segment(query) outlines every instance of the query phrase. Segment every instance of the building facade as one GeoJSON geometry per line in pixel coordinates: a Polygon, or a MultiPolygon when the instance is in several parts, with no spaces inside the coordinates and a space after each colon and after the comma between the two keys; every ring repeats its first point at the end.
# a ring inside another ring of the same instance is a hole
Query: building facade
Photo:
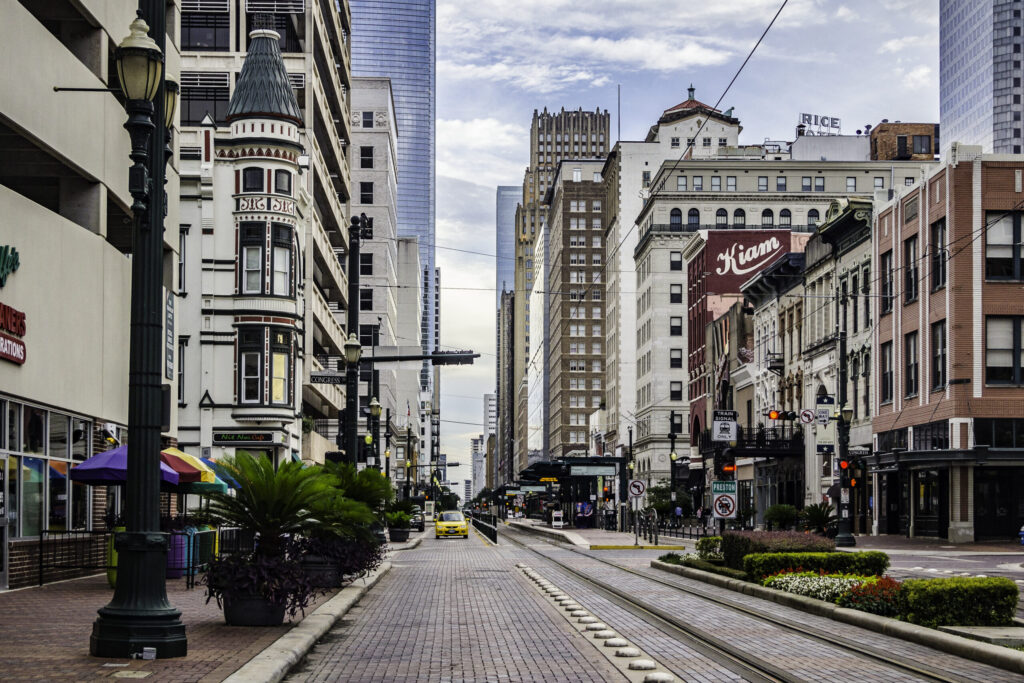
{"type": "Polygon", "coordinates": [[[944,159],[953,142],[981,146],[984,152],[1002,154],[1022,152],[1021,117],[1024,107],[1021,101],[1021,50],[1024,21],[1019,3],[1014,0],[939,0],[939,53],[940,123],[942,128],[944,159]]]}
{"type": "Polygon", "coordinates": [[[522,196],[522,189],[517,186],[498,186],[496,190],[496,202],[495,279],[496,307],[500,307],[500,300],[501,292],[514,289],[515,284],[516,230],[516,212],[517,206],[522,196]]]}

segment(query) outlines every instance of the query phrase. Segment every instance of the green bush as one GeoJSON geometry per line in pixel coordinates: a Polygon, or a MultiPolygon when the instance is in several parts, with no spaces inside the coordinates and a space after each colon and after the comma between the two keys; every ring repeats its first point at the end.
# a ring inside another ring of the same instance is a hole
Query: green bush
{"type": "Polygon", "coordinates": [[[658,560],[665,563],[677,565],[681,564],[682,556],[674,552],[670,552],[658,557],[658,560]]]}
{"type": "Polygon", "coordinates": [[[722,535],[721,550],[726,566],[737,570],[744,569],[743,558],[747,555],[755,553],[811,552],[830,552],[835,550],[835,542],[817,535],[790,531],[767,532],[761,531],[727,531],[722,535]]]}
{"type": "Polygon", "coordinates": [[[771,506],[765,511],[764,516],[765,521],[769,523],[776,529],[788,529],[794,525],[799,517],[800,513],[794,506],[786,504],[776,504],[771,506]]]}
{"type": "Polygon", "coordinates": [[[934,628],[941,625],[980,626],[1003,626],[1012,624],[1019,597],[1017,587],[1011,579],[999,577],[980,578],[966,577],[952,577],[931,579],[913,579],[904,581],[900,593],[900,617],[908,622],[934,628]]]}
{"type": "Polygon", "coordinates": [[[695,569],[728,577],[739,580],[746,581],[748,577],[746,573],[741,570],[737,570],[722,566],[718,564],[689,555],[682,558],[680,563],[684,566],[695,569]]]}
{"type": "Polygon", "coordinates": [[[752,580],[761,582],[767,576],[781,572],[797,570],[830,574],[852,574],[868,576],[880,576],[889,568],[889,557],[884,553],[877,550],[851,553],[839,552],[776,553],[752,553],[743,558],[743,568],[752,580]]]}
{"type": "Polygon", "coordinates": [[[697,553],[700,559],[705,560],[722,560],[722,551],[721,547],[722,541],[722,536],[707,536],[699,539],[696,544],[697,553]]]}

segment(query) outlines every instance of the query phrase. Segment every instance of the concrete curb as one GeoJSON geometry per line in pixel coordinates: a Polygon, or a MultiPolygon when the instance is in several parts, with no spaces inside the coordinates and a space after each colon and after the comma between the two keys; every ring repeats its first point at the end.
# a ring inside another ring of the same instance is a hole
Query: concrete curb
{"type": "Polygon", "coordinates": [[[590,550],[662,550],[666,551],[683,550],[688,550],[689,548],[683,545],[647,545],[607,544],[591,544],[589,547],[590,550]]]}
{"type": "Polygon", "coordinates": [[[380,567],[362,580],[362,585],[350,585],[342,589],[339,593],[306,617],[297,625],[225,679],[225,683],[278,683],[300,662],[321,637],[355,605],[391,568],[391,562],[384,562],[380,567]]]}
{"type": "Polygon", "coordinates": [[[839,606],[812,598],[783,592],[748,582],[730,578],[695,569],[652,560],[651,567],[706,583],[770,601],[875,632],[905,640],[1013,672],[1024,674],[1024,652],[948,634],[937,630],[839,606]]]}
{"type": "Polygon", "coordinates": [[[420,545],[424,537],[422,535],[407,542],[393,545],[389,543],[389,551],[401,551],[414,549],[420,545]]]}
{"type": "Polygon", "coordinates": [[[589,542],[581,536],[573,532],[564,531],[560,531],[539,526],[535,526],[518,522],[508,522],[508,525],[520,530],[546,536],[578,546],[589,547],[589,542]]]}

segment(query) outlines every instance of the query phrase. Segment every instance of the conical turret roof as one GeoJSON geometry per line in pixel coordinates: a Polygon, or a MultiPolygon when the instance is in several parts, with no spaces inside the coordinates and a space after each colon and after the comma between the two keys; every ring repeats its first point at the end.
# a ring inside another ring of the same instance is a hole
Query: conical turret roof
{"type": "Polygon", "coordinates": [[[227,118],[229,122],[244,118],[282,118],[303,126],[302,115],[289,81],[288,76],[279,48],[280,35],[273,29],[273,17],[256,16],[254,20],[254,29],[250,33],[250,46],[235,89],[228,106],[227,118]]]}

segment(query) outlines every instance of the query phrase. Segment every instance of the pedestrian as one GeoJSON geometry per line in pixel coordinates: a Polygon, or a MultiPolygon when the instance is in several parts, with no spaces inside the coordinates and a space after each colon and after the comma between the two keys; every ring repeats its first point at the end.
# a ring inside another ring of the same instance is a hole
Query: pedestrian
{"type": "Polygon", "coordinates": [[[682,511],[681,506],[676,505],[674,512],[674,525],[677,529],[681,525],[682,511]]]}

